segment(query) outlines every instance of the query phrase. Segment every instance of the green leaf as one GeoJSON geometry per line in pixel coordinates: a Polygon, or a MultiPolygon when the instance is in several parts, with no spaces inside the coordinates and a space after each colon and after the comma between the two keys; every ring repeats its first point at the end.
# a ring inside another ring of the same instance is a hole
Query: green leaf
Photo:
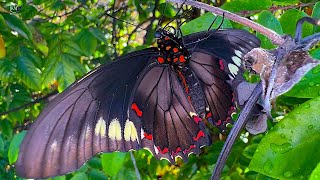
{"type": "Polygon", "coordinates": [[[1,135],[0,138],[0,157],[1,157],[5,154],[3,154],[5,150],[5,144],[3,139],[1,135]]]}
{"type": "Polygon", "coordinates": [[[55,72],[58,82],[59,86],[58,87],[58,91],[61,92],[65,89],[71,84],[75,81],[75,77],[74,75],[73,68],[69,66],[70,65],[63,60],[57,64],[56,72],[55,72]]]}
{"type": "Polygon", "coordinates": [[[9,147],[8,154],[9,163],[11,164],[15,163],[15,162],[18,158],[19,151],[19,147],[23,139],[26,134],[26,131],[24,131],[20,132],[21,133],[15,135],[12,140],[9,147]]]}
{"type": "MultiPolygon", "coordinates": [[[[320,19],[320,2],[317,2],[314,6],[312,13],[312,17],[318,19],[320,19]]],[[[313,26],[314,33],[319,32],[320,32],[320,26],[313,26]]]]}
{"type": "Polygon", "coordinates": [[[40,90],[41,86],[41,76],[38,70],[31,60],[30,60],[23,56],[20,56],[16,58],[15,61],[17,65],[17,73],[18,77],[25,85],[31,89],[36,90],[40,90]]]}
{"type": "Polygon", "coordinates": [[[168,18],[174,18],[177,12],[176,8],[171,4],[169,3],[162,3],[158,5],[158,9],[161,13],[164,16],[168,18]]]}
{"type": "Polygon", "coordinates": [[[42,73],[42,83],[43,87],[41,88],[44,88],[50,85],[51,84],[52,84],[56,77],[55,74],[56,76],[56,70],[58,62],[57,58],[51,58],[47,60],[45,68],[42,73]]]}
{"type": "Polygon", "coordinates": [[[318,66],[314,68],[303,77],[290,91],[285,94],[287,96],[302,98],[314,98],[320,96],[320,66],[318,66]]]}
{"type": "Polygon", "coordinates": [[[304,103],[292,111],[269,131],[261,141],[257,149],[249,166],[249,169],[278,179],[305,179],[309,176],[320,160],[320,155],[318,151],[320,146],[320,113],[319,109],[320,105],[320,96],[304,103]]]}
{"type": "Polygon", "coordinates": [[[33,51],[34,50],[25,47],[21,47],[20,50],[20,54],[33,62],[33,63],[37,68],[41,68],[42,66],[42,62],[41,58],[36,55],[33,51]]]}
{"type": "Polygon", "coordinates": [[[91,180],[106,180],[108,179],[106,175],[101,171],[94,169],[92,169],[88,174],[88,179],[91,180]]]}
{"type": "Polygon", "coordinates": [[[6,138],[11,139],[13,131],[13,129],[12,125],[9,121],[5,120],[1,120],[0,123],[0,131],[6,138]]]}
{"type": "MultiPolygon", "coordinates": [[[[273,30],[279,34],[283,34],[283,33],[280,22],[278,20],[270,11],[262,11],[259,15],[257,21],[257,22],[265,27],[266,27],[273,30]]],[[[259,33],[257,33],[257,37],[261,40],[261,47],[269,49],[271,49],[275,47],[271,41],[270,40],[270,39],[263,35],[259,33]]]]}
{"type": "Polygon", "coordinates": [[[272,3],[276,5],[290,5],[298,3],[298,0],[272,0],[272,3]]]}
{"type": "MultiPolygon", "coordinates": [[[[213,22],[215,18],[215,16],[211,13],[206,13],[200,17],[185,24],[181,26],[181,29],[183,33],[183,35],[187,35],[193,33],[201,31],[207,31],[210,26],[213,22]]],[[[212,26],[211,29],[217,29],[220,25],[222,21],[223,18],[219,16],[218,17],[212,26]]],[[[232,26],[229,20],[228,19],[224,19],[221,28],[232,28],[232,26]]]]}
{"type": "Polygon", "coordinates": [[[105,34],[98,29],[96,28],[89,28],[89,32],[94,36],[100,41],[106,43],[107,43],[107,41],[105,37],[105,34]]]}
{"type": "Polygon", "coordinates": [[[271,7],[272,3],[271,0],[256,0],[258,1],[250,0],[235,0],[231,1],[228,1],[220,7],[223,9],[228,10],[234,12],[246,11],[261,10],[266,10],[271,7]]]}
{"type": "MultiPolygon", "coordinates": [[[[282,15],[279,20],[281,24],[283,31],[285,34],[289,34],[293,36],[294,37],[296,29],[296,25],[297,21],[303,17],[308,16],[307,14],[303,12],[296,9],[291,9],[282,14],[282,15]]],[[[303,37],[305,37],[312,34],[313,32],[313,25],[312,25],[308,23],[304,23],[303,25],[303,29],[302,33],[303,37]]]]}
{"type": "Polygon", "coordinates": [[[111,153],[108,153],[102,154],[102,163],[103,171],[110,176],[114,176],[119,172],[122,167],[123,169],[124,160],[125,162],[126,153],[120,152],[115,152],[111,153]]]}
{"type": "Polygon", "coordinates": [[[87,29],[83,29],[76,37],[76,39],[78,43],[79,44],[82,51],[83,51],[84,55],[89,56],[93,55],[93,54],[95,50],[97,45],[97,41],[96,37],[92,35],[92,33],[87,29]]]}
{"type": "Polygon", "coordinates": [[[1,13],[5,20],[7,25],[13,30],[17,32],[22,36],[27,39],[32,40],[32,34],[31,32],[25,23],[20,19],[13,15],[4,13],[1,13]]]}
{"type": "Polygon", "coordinates": [[[309,180],[319,180],[320,178],[320,163],[318,163],[317,167],[314,169],[310,177],[309,176],[309,180]]]}
{"type": "Polygon", "coordinates": [[[0,80],[5,81],[3,82],[7,82],[12,78],[16,71],[15,65],[16,64],[8,59],[4,58],[5,59],[0,60],[0,80]]]}
{"type": "Polygon", "coordinates": [[[87,180],[88,179],[86,174],[82,172],[78,173],[77,173],[69,180],[87,180]]]}

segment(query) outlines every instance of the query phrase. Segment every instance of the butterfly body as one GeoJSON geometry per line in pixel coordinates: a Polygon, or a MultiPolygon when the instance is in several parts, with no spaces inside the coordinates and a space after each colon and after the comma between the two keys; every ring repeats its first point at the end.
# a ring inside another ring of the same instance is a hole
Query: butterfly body
{"type": "Polygon", "coordinates": [[[18,159],[15,165],[19,176],[30,178],[44,178],[63,174],[75,170],[95,155],[101,152],[124,151],[143,148],[150,150],[158,159],[164,158],[173,163],[178,156],[186,161],[191,153],[199,154],[201,146],[210,145],[211,142],[202,119],[205,118],[223,131],[227,123],[230,123],[230,115],[235,109],[233,80],[241,70],[240,66],[241,54],[245,54],[254,47],[258,47],[260,43],[257,38],[245,31],[229,29],[196,33],[179,38],[173,33],[163,30],[158,31],[155,36],[158,43],[158,48],[150,48],[134,52],[121,57],[117,61],[98,67],[73,84],[47,105],[32,126],[22,142],[18,159]]]}

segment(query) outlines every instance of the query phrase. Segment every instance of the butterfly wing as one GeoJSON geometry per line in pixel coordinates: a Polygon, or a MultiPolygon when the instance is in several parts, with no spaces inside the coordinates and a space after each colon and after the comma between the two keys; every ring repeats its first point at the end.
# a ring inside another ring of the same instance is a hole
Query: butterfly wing
{"type": "Polygon", "coordinates": [[[137,89],[132,99],[132,103],[136,109],[130,111],[130,118],[137,122],[141,122],[141,137],[142,146],[148,149],[159,159],[164,158],[173,163],[175,161],[175,157],[179,156],[185,160],[190,153],[199,153],[201,147],[205,145],[209,145],[210,141],[206,132],[205,127],[201,120],[197,115],[193,107],[188,100],[186,94],[181,85],[173,68],[167,65],[158,65],[149,69],[149,70],[137,85],[137,89]]]}
{"type": "Polygon", "coordinates": [[[141,72],[150,65],[159,50],[150,48],[142,51],[138,51],[123,57],[118,61],[102,66],[91,72],[68,88],[45,107],[28,132],[21,145],[18,159],[15,165],[18,176],[32,178],[43,178],[67,173],[78,168],[93,156],[99,152],[122,151],[126,151],[139,148],[138,139],[134,131],[135,125],[127,122],[128,116],[128,107],[130,96],[134,90],[135,84],[141,75],[141,72]],[[129,135],[124,133],[124,129],[129,133],[128,129],[132,130],[129,135]]]}
{"type": "Polygon", "coordinates": [[[222,30],[196,33],[185,37],[184,40],[187,44],[187,48],[193,53],[190,62],[190,68],[194,71],[200,82],[207,101],[206,116],[209,121],[218,127],[223,131],[226,124],[230,122],[230,115],[235,110],[234,101],[236,94],[234,94],[234,89],[235,91],[233,80],[236,79],[243,79],[240,77],[243,72],[241,62],[242,56],[254,48],[259,47],[260,42],[256,37],[249,33],[242,30],[229,29],[227,30],[222,30]]]}

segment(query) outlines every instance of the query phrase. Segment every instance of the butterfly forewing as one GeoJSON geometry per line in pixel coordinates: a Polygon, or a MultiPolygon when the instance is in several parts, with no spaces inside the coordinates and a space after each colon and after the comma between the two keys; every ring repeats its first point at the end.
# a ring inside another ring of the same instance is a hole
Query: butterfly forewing
{"type": "MultiPolygon", "coordinates": [[[[128,114],[128,102],[134,85],[141,74],[142,70],[148,66],[153,61],[154,57],[157,53],[157,49],[148,49],[143,51],[139,51],[124,57],[118,61],[101,67],[92,72],[72,85],[60,95],[55,98],[42,112],[33,125],[26,136],[21,145],[19,157],[15,165],[19,176],[31,178],[43,178],[67,173],[80,167],[86,161],[96,154],[103,151],[127,151],[133,148],[138,149],[137,138],[126,141],[124,135],[124,130],[128,114]]],[[[129,126],[134,127],[131,123],[129,126]]]]}

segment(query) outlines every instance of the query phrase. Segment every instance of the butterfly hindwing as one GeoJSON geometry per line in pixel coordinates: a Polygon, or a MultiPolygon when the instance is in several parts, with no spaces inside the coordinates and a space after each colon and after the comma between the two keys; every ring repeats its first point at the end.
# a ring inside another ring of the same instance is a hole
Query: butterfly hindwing
{"type": "Polygon", "coordinates": [[[32,126],[21,144],[19,157],[15,165],[19,176],[31,178],[43,178],[67,173],[78,168],[94,155],[100,152],[121,151],[126,151],[139,148],[136,136],[132,139],[125,138],[124,129],[135,126],[130,124],[125,127],[127,118],[128,102],[134,85],[143,69],[150,64],[150,60],[157,54],[157,49],[148,49],[143,51],[139,51],[125,56],[118,61],[102,66],[93,71],[72,85],[61,94],[56,97],[42,112],[32,126]]]}
{"type": "Polygon", "coordinates": [[[187,43],[188,50],[192,51],[190,63],[190,67],[196,74],[202,86],[203,91],[205,95],[207,104],[206,117],[209,121],[218,127],[223,131],[226,124],[230,122],[230,115],[235,110],[234,99],[236,99],[235,88],[232,82],[238,76],[242,76],[243,71],[241,62],[242,56],[252,49],[259,46],[260,44],[259,40],[248,32],[241,30],[227,29],[229,30],[222,30],[196,33],[191,36],[186,36],[184,39],[187,43]],[[203,39],[199,42],[197,39],[203,39]]]}
{"type": "Polygon", "coordinates": [[[142,113],[140,117],[136,110],[130,111],[130,117],[140,119],[142,123],[141,126],[141,130],[142,146],[149,150],[158,158],[164,158],[173,163],[176,157],[180,155],[185,161],[190,153],[199,153],[200,147],[205,145],[209,145],[210,143],[208,136],[204,128],[204,125],[196,114],[194,109],[188,100],[186,95],[174,71],[170,66],[163,65],[159,65],[152,68],[144,75],[137,88],[131,103],[136,105],[142,113]]]}

